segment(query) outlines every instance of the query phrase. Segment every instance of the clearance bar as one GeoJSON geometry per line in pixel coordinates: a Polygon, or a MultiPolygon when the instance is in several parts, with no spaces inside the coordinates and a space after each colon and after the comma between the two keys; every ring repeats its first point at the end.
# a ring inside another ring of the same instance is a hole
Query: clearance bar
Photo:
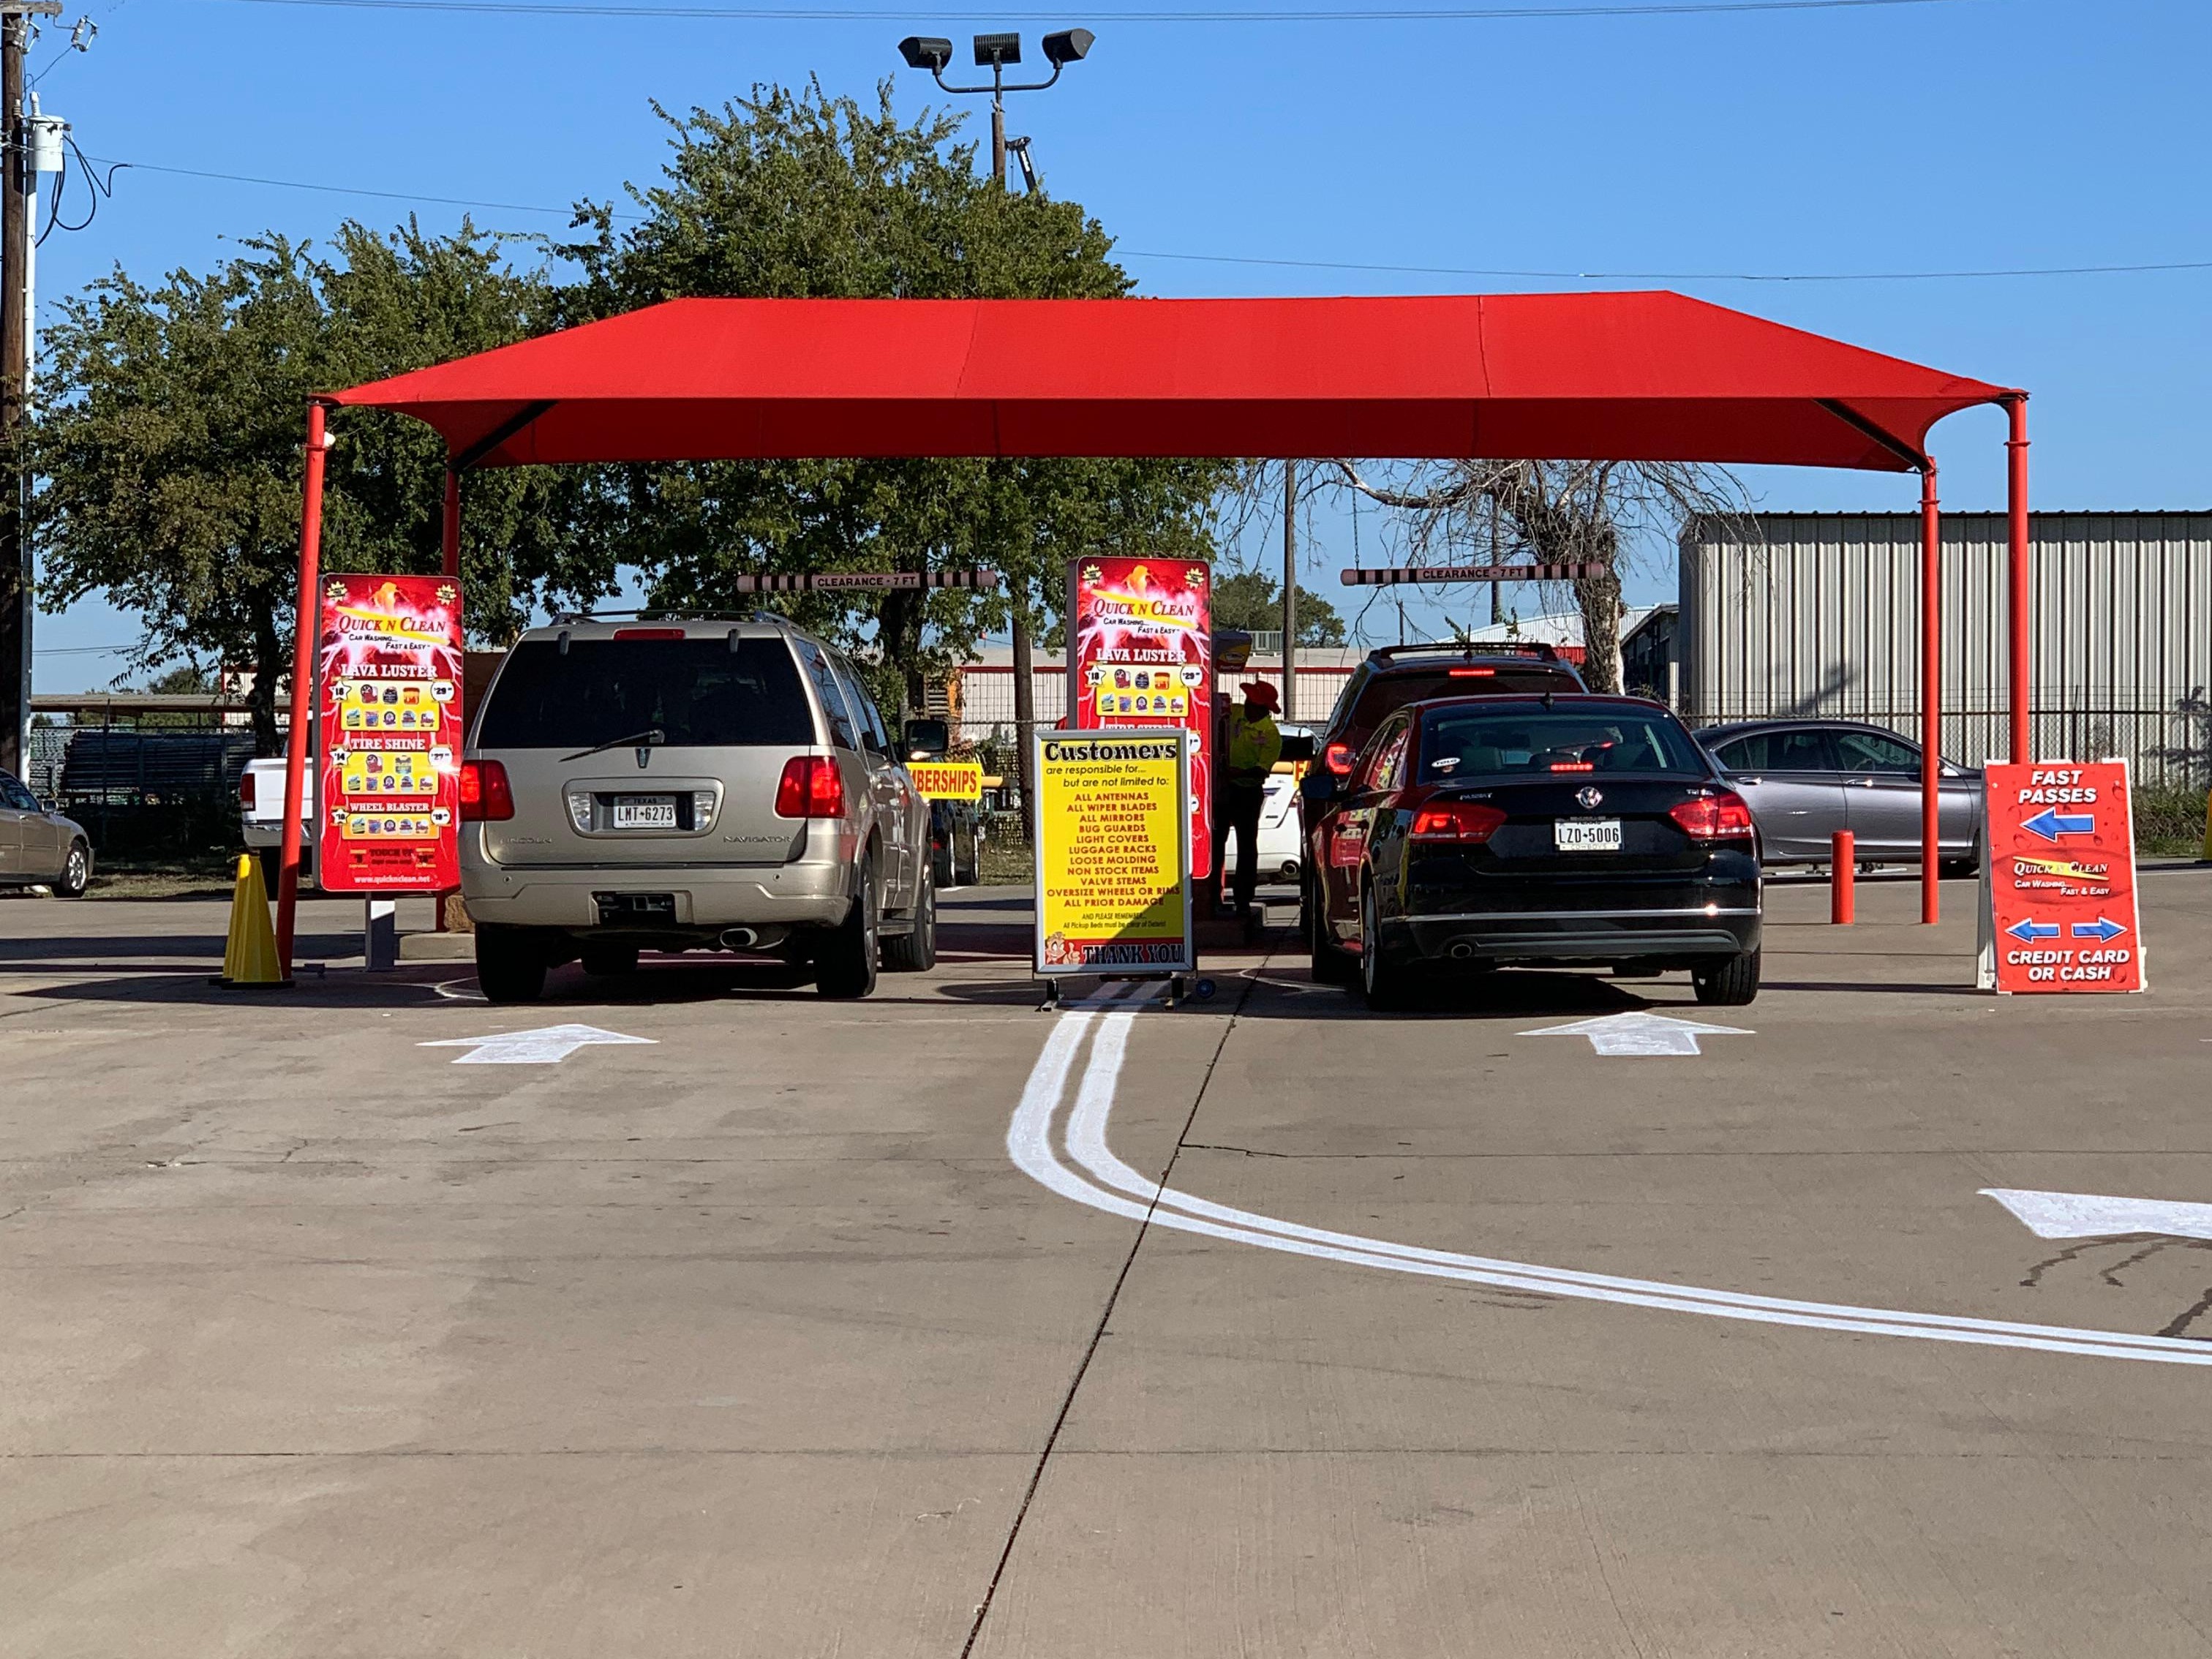
{"type": "Polygon", "coordinates": [[[858,590],[994,589],[1000,584],[999,574],[988,570],[951,569],[923,572],[817,572],[741,575],[732,578],[734,591],[743,593],[842,591],[858,590]]]}
{"type": "Polygon", "coordinates": [[[1434,582],[1534,580],[1540,581],[1568,581],[1604,574],[1607,568],[1601,561],[1577,562],[1496,563],[1426,567],[1399,567],[1372,569],[1346,569],[1340,574],[1345,586],[1380,586],[1434,582]]]}

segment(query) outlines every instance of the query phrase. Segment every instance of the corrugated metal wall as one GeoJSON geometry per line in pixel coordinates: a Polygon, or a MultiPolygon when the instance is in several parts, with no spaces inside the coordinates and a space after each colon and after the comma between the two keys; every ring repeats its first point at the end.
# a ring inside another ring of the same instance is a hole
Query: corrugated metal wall
{"type": "MultiPolygon", "coordinates": [[[[1867,719],[1917,737],[1919,712],[1918,514],[1775,514],[1755,515],[1749,535],[1695,525],[1682,541],[1680,574],[1682,709],[1692,724],[1786,714],[1867,719]]],[[[2175,704],[2212,684],[2212,513],[2058,513],[2031,514],[2034,599],[2034,747],[2038,758],[2128,754],[2151,776],[2170,769],[2161,753],[2191,741],[2175,704]]],[[[2007,749],[2006,526],[2002,514],[1958,514],[1942,518],[1944,749],[1952,758],[1973,764],[2007,749]]]]}

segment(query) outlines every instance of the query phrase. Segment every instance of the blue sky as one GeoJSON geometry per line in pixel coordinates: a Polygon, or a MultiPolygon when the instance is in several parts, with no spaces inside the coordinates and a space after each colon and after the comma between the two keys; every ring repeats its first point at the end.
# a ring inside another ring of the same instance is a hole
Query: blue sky
{"type": "MultiPolygon", "coordinates": [[[[2036,507],[2205,507],[2212,271],[1899,282],[1575,281],[1340,268],[1346,265],[1588,272],[1827,274],[2212,261],[2201,107],[2212,9],[2177,0],[1966,0],[1688,15],[1340,21],[1141,22],[1080,10],[999,23],[923,9],[868,19],[763,21],[489,15],[228,0],[82,0],[100,32],[88,55],[64,54],[51,27],[31,59],[43,99],[93,156],[175,168],[557,209],[579,196],[608,197],[659,167],[665,139],[650,105],[717,104],[755,82],[805,77],[860,95],[895,71],[903,107],[939,96],[925,75],[898,67],[899,37],[1018,26],[1031,52],[1042,29],[1088,23],[1098,44],[1051,92],[1010,100],[1011,130],[1030,134],[1049,187],[1099,215],[1147,292],[1188,295],[1382,293],[1664,286],[2031,392],[2036,507]]],[[[345,216],[392,222],[409,204],[139,169],[123,172],[91,228],[47,240],[38,274],[48,299],[117,264],[139,275],[216,262],[232,239],[264,228],[319,235],[345,216]]],[[[122,663],[95,650],[134,638],[131,618],[92,604],[40,622],[38,690],[105,686],[122,663]]],[[[1975,410],[1936,428],[1948,507],[2002,502],[2002,416],[1975,410]]],[[[1771,508],[1909,508],[1916,484],[1892,476],[1759,471],[1749,482],[1771,508]]],[[[1318,520],[1311,584],[1329,591],[1352,550],[1348,519],[1318,520]]],[[[561,214],[475,209],[479,224],[556,229],[561,214]]],[[[1656,563],[1631,589],[1645,599],[1672,590],[1656,563]]],[[[457,223],[463,209],[422,203],[431,228],[457,223]]]]}

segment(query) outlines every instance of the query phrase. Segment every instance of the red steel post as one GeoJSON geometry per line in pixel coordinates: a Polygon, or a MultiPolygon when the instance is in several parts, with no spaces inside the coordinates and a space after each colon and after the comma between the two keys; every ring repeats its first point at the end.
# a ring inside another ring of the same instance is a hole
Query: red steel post
{"type": "Polygon", "coordinates": [[[459,473],[449,465],[445,475],[441,544],[442,552],[442,574],[457,580],[460,574],[460,481],[459,473]]]}
{"type": "Polygon", "coordinates": [[[2015,394],[2005,400],[2009,417],[2009,435],[2008,441],[2008,583],[2010,657],[2010,758],[2015,764],[2032,762],[2032,579],[2028,532],[2028,449],[2025,394],[2015,394]]]}
{"type": "Polygon", "coordinates": [[[281,855],[276,926],[277,953],[284,978],[292,978],[295,910],[302,844],[301,817],[305,790],[319,610],[317,591],[326,437],[325,405],[313,401],[308,406],[298,592],[281,855]]]}
{"type": "Polygon", "coordinates": [[[1850,830],[1833,832],[1832,838],[1832,925],[1850,925],[1854,920],[1855,882],[1855,837],[1850,830]]]}
{"type": "Polygon", "coordinates": [[[1923,860],[1921,921],[1932,926],[1940,920],[1939,808],[1942,729],[1941,690],[1941,547],[1936,468],[1931,459],[1923,470],[1922,495],[1921,641],[1922,745],[1921,834],[1923,860]]]}

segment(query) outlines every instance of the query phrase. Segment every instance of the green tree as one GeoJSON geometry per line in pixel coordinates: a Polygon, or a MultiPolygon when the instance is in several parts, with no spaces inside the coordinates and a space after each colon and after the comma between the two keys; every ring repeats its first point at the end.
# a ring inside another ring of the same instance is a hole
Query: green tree
{"type": "MultiPolygon", "coordinates": [[[[1216,626],[1248,631],[1279,631],[1281,626],[1281,588],[1263,572],[1248,571],[1221,578],[1214,585],[1212,615],[1216,626]]],[[[1310,647],[1343,646],[1346,641],[1346,624],[1334,606],[1300,583],[1297,590],[1297,645],[1310,647]]]]}
{"type": "MultiPolygon", "coordinates": [[[[411,224],[387,235],[346,222],[326,254],[274,233],[244,241],[241,252],[209,274],[177,270],[151,286],[117,270],[61,302],[61,319],[46,332],[46,406],[30,435],[27,457],[37,485],[30,520],[43,563],[42,600],[58,608],[99,590],[142,617],[141,667],[188,656],[251,670],[257,745],[274,752],[277,681],[288,673],[295,599],[305,410],[311,395],[514,341],[551,324],[555,294],[542,271],[512,270],[499,242],[466,226],[453,238],[428,238],[411,224]]],[[[438,568],[444,451],[428,427],[380,410],[333,412],[323,546],[325,568],[407,572],[438,568]]],[[[509,637],[539,590],[565,593],[605,587],[612,566],[591,556],[577,530],[586,479],[552,469],[525,469],[472,477],[463,568],[471,629],[481,637],[509,637]]]]}
{"type": "MultiPolygon", "coordinates": [[[[562,249],[585,272],[570,298],[580,320],[677,297],[1120,297],[1130,289],[1101,227],[1075,204],[1005,191],[975,171],[975,145],[958,141],[958,117],[927,110],[908,123],[896,115],[886,81],[872,111],[819,88],[756,87],[749,98],[669,120],[672,150],[659,184],[629,191],[645,221],[617,234],[609,207],[586,209],[597,238],[562,249]]],[[[1009,582],[998,596],[952,592],[806,596],[777,603],[878,665],[886,694],[918,705],[926,671],[963,658],[1019,603],[1033,621],[1057,611],[1061,562],[1081,552],[1123,549],[1200,556],[1212,549],[1212,501],[1224,470],[1212,462],[838,459],[626,467],[600,499],[606,545],[648,574],[656,606],[740,609],[728,579],[739,573],[990,567],[1009,582]]]]}

